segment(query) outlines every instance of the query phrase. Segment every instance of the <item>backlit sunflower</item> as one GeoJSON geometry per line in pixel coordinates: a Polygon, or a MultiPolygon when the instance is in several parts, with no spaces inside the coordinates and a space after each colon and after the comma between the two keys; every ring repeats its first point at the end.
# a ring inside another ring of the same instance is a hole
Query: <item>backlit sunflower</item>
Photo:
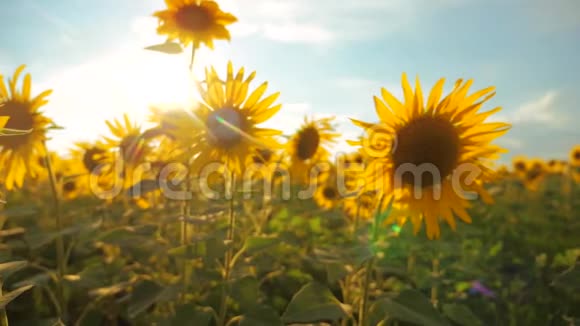
{"type": "Polygon", "coordinates": [[[104,137],[108,149],[117,153],[119,159],[114,162],[113,172],[118,173],[117,177],[121,177],[123,184],[123,190],[137,183],[141,180],[140,174],[137,169],[144,161],[150,149],[143,136],[140,126],[133,124],[125,113],[123,123],[116,119],[112,122],[106,120],[106,123],[115,138],[104,137]]]}
{"type": "Polygon", "coordinates": [[[570,165],[571,165],[575,167],[580,167],[580,145],[575,145],[570,152],[570,159],[569,157],[570,165]]]}
{"type": "Polygon", "coordinates": [[[290,174],[294,183],[304,183],[308,181],[312,167],[317,163],[329,160],[329,146],[335,143],[335,139],[340,135],[334,132],[335,130],[331,123],[334,118],[324,118],[316,120],[310,120],[305,116],[304,123],[291,139],[288,143],[288,153],[290,157],[290,174]]]}
{"type": "Polygon", "coordinates": [[[389,197],[394,196],[398,214],[404,219],[410,218],[417,233],[425,220],[427,237],[436,239],[440,234],[439,219],[444,219],[452,229],[456,228],[455,216],[468,223],[472,221],[466,209],[470,206],[466,193],[478,194],[486,202],[493,201],[482,185],[494,178],[490,163],[504,150],[490,143],[509,129],[509,124],[485,122],[488,117],[502,108],[498,108],[485,112],[478,112],[483,104],[495,94],[493,86],[468,95],[472,81],[458,80],[450,94],[441,100],[444,83],[444,79],[439,80],[432,89],[425,106],[422,90],[418,78],[414,91],[403,73],[402,84],[405,102],[401,102],[385,89],[382,89],[382,99],[375,97],[376,110],[380,120],[379,125],[352,120],[367,131],[360,144],[372,158],[367,167],[368,186],[387,199],[382,202],[389,203],[389,197]]]}
{"type": "Polygon", "coordinates": [[[230,40],[230,34],[226,26],[237,21],[237,18],[231,14],[221,11],[218,5],[215,1],[205,0],[165,0],[168,9],[155,12],[154,16],[158,18],[159,22],[157,29],[157,33],[161,35],[167,35],[169,40],[177,40],[185,46],[193,43],[196,48],[202,43],[206,44],[209,48],[213,49],[213,40],[230,40]]]}
{"type": "Polygon", "coordinates": [[[21,187],[26,176],[36,176],[41,168],[38,164],[39,157],[44,156],[44,143],[46,139],[46,131],[53,122],[38,110],[47,103],[46,97],[53,91],[47,90],[34,97],[31,96],[31,74],[25,74],[21,90],[17,88],[18,79],[25,68],[23,64],[15,72],[12,79],[8,79],[8,89],[0,73],[0,115],[9,118],[5,123],[4,129],[18,130],[26,132],[0,137],[0,173],[0,179],[3,179],[6,189],[10,190],[16,187],[21,187]]]}
{"type": "Polygon", "coordinates": [[[187,133],[195,133],[188,150],[191,155],[195,155],[192,164],[193,172],[197,175],[210,163],[216,162],[223,163],[230,171],[240,175],[248,157],[255,154],[256,149],[273,150],[280,147],[276,137],[282,132],[272,129],[258,127],[277,113],[281,109],[281,104],[273,105],[280,93],[275,93],[262,99],[268,85],[266,81],[248,95],[251,81],[255,78],[255,72],[251,73],[244,81],[244,68],[240,69],[234,77],[232,64],[230,61],[227,68],[227,75],[225,83],[220,80],[217,73],[213,67],[206,70],[206,87],[200,87],[199,91],[205,105],[201,106],[194,114],[197,125],[195,130],[183,130],[187,133]]]}
{"type": "Polygon", "coordinates": [[[107,165],[111,163],[111,155],[106,146],[100,142],[93,143],[79,142],[70,150],[71,157],[80,162],[84,168],[85,172],[92,174],[98,174],[109,167],[107,165]]]}
{"type": "Polygon", "coordinates": [[[548,171],[546,165],[543,160],[539,159],[532,159],[527,162],[526,172],[522,179],[523,184],[528,190],[533,191],[538,191],[539,187],[544,179],[547,172],[548,171]]]}

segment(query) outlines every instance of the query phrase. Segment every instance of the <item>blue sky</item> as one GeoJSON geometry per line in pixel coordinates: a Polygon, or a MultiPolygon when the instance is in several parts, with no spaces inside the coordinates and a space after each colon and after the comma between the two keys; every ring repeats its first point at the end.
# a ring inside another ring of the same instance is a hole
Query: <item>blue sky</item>
{"type": "MultiPolygon", "coordinates": [[[[376,119],[372,97],[384,87],[399,95],[401,72],[407,72],[410,77],[420,76],[423,86],[431,87],[438,78],[445,77],[450,85],[456,78],[474,78],[477,89],[495,84],[498,93],[487,107],[503,106],[503,110],[498,118],[513,123],[513,128],[500,142],[514,154],[564,158],[573,144],[580,143],[579,119],[580,87],[580,22],[576,15],[580,10],[580,0],[351,0],[223,0],[220,5],[240,18],[232,27],[232,42],[218,42],[215,52],[199,51],[196,72],[200,72],[205,64],[215,64],[222,68],[230,58],[235,66],[257,71],[257,83],[268,79],[271,91],[281,91],[282,112],[270,123],[289,133],[297,128],[305,115],[336,115],[345,138],[356,137],[358,130],[347,122],[348,116],[371,121],[376,119]]],[[[126,111],[136,121],[145,121],[151,105],[177,106],[191,100],[187,55],[169,56],[142,50],[145,46],[162,42],[163,38],[155,34],[156,22],[151,13],[164,7],[163,0],[104,0],[97,2],[79,0],[1,0],[0,12],[0,73],[10,75],[19,64],[25,63],[32,74],[35,93],[50,87],[55,90],[44,112],[67,129],[52,133],[51,147],[62,149],[77,140],[90,140],[108,132],[103,120],[119,117],[126,111]]]]}

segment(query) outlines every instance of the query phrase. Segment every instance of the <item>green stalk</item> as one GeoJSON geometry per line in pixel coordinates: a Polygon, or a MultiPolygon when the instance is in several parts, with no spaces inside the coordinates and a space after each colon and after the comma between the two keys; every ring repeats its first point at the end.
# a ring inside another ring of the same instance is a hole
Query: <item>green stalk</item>
{"type": "MultiPolygon", "coordinates": [[[[0,310],[0,326],[9,326],[9,324],[7,314],[5,308],[5,307],[1,309],[0,310]]],[[[3,282],[4,281],[0,280],[0,297],[2,297],[3,293],[2,295],[3,282]]]]}
{"type": "Polygon", "coordinates": [[[45,164],[48,171],[49,178],[53,199],[54,210],[57,233],[56,242],[57,273],[57,297],[60,307],[60,319],[64,322],[67,316],[67,305],[64,294],[64,289],[63,278],[66,272],[66,267],[64,241],[61,233],[62,227],[61,204],[59,197],[59,194],[56,177],[53,169],[52,164],[47,146],[44,143],[45,155],[45,164]]]}
{"type": "Polygon", "coordinates": [[[235,177],[232,172],[231,179],[231,186],[230,209],[228,229],[226,240],[227,245],[229,246],[226,252],[224,262],[224,266],[223,281],[221,303],[220,301],[219,325],[226,326],[227,308],[227,302],[229,294],[228,288],[228,284],[230,276],[231,268],[231,264],[233,253],[233,242],[235,234],[235,218],[234,205],[235,183],[235,177]]]}
{"type": "Polygon", "coordinates": [[[368,321],[367,318],[368,313],[368,309],[369,289],[372,276],[372,271],[374,264],[374,256],[369,259],[365,268],[366,270],[364,282],[363,294],[359,310],[359,326],[367,326],[368,321]]]}

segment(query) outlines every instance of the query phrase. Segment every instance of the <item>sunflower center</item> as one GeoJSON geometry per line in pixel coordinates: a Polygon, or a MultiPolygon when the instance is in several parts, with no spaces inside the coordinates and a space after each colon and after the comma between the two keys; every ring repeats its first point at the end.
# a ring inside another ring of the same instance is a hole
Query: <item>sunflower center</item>
{"type": "Polygon", "coordinates": [[[548,162],[548,166],[551,167],[555,167],[557,165],[557,161],[553,160],[549,160],[548,162]]]}
{"type": "Polygon", "coordinates": [[[245,129],[245,122],[242,115],[236,110],[232,108],[223,108],[212,112],[208,117],[206,123],[208,131],[211,137],[210,141],[217,146],[223,148],[227,149],[237,145],[242,141],[244,129],[245,129]]]}
{"type": "MultiPolygon", "coordinates": [[[[8,101],[1,105],[0,106],[0,116],[7,116],[10,118],[4,128],[7,129],[13,129],[21,131],[32,130],[34,126],[34,115],[30,113],[27,103],[20,103],[12,101],[8,101]]],[[[0,137],[0,148],[4,147],[14,149],[26,144],[30,134],[24,134],[22,135],[15,135],[0,137]]]]}
{"type": "Polygon", "coordinates": [[[328,186],[323,189],[323,196],[327,199],[331,200],[336,199],[338,194],[336,190],[332,187],[328,187],[328,186]]]}
{"type": "Polygon", "coordinates": [[[76,183],[73,181],[68,181],[63,184],[63,190],[65,193],[69,193],[75,191],[76,189],[76,183]]]}
{"type": "Polygon", "coordinates": [[[317,129],[313,127],[307,127],[299,132],[298,138],[296,146],[296,154],[299,159],[304,161],[313,157],[317,150],[320,143],[320,137],[319,133],[317,129]]]}
{"type": "Polygon", "coordinates": [[[574,152],[573,156],[574,158],[574,160],[580,160],[580,151],[575,151],[577,152],[574,152]]]}
{"type": "Polygon", "coordinates": [[[210,12],[205,8],[194,4],[192,5],[186,6],[178,10],[175,16],[176,22],[179,27],[186,30],[197,32],[207,30],[212,24],[212,17],[210,12]]]}
{"type": "Polygon", "coordinates": [[[459,157],[460,145],[460,141],[458,133],[452,123],[443,119],[434,117],[424,116],[411,121],[397,132],[397,145],[393,155],[394,167],[396,172],[401,173],[403,183],[412,185],[417,183],[416,176],[420,175],[421,187],[426,187],[431,186],[439,179],[443,179],[452,173],[456,166],[459,157]],[[434,175],[436,173],[440,174],[438,176],[434,175]]]}
{"type": "Polygon", "coordinates": [[[514,166],[517,171],[524,171],[526,168],[525,163],[523,162],[516,162],[514,166]]]}
{"type": "Polygon", "coordinates": [[[272,156],[272,151],[271,151],[267,149],[258,149],[257,152],[257,154],[253,156],[253,159],[254,163],[258,164],[262,164],[266,163],[270,161],[272,156]]]}
{"type": "Polygon", "coordinates": [[[527,179],[531,181],[538,179],[542,174],[542,169],[538,167],[533,168],[527,172],[527,179]]]}
{"type": "Polygon", "coordinates": [[[88,172],[93,173],[102,161],[103,161],[101,157],[104,153],[105,155],[105,150],[97,147],[93,147],[86,150],[83,156],[82,161],[85,168],[88,172]]]}

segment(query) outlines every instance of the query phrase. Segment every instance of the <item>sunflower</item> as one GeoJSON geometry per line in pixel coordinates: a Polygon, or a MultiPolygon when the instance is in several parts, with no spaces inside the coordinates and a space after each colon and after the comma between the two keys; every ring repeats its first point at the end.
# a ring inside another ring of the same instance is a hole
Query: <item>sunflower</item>
{"type": "MultiPolygon", "coordinates": [[[[268,85],[265,81],[248,96],[250,84],[255,76],[255,72],[251,73],[244,81],[244,68],[240,69],[234,78],[232,62],[228,62],[227,75],[225,83],[220,80],[214,68],[206,69],[205,88],[200,86],[199,92],[206,105],[200,107],[194,113],[196,125],[195,131],[183,130],[182,133],[195,133],[188,148],[188,153],[194,155],[192,162],[193,171],[196,176],[210,163],[220,162],[231,172],[240,175],[247,158],[255,154],[255,149],[267,149],[271,150],[281,147],[275,137],[282,133],[277,130],[257,127],[268,120],[280,110],[282,104],[274,105],[280,93],[275,93],[262,99],[268,85]]],[[[184,135],[184,139],[190,136],[184,135]]],[[[182,137],[180,133],[177,137],[182,137]]]]}
{"type": "Polygon", "coordinates": [[[569,161],[570,161],[570,165],[576,167],[580,167],[580,145],[575,145],[570,152],[570,156],[569,161]]]}
{"type": "Polygon", "coordinates": [[[152,15],[158,18],[159,22],[157,29],[157,33],[161,35],[167,35],[169,40],[178,40],[185,46],[193,43],[196,49],[202,43],[206,44],[210,49],[213,49],[213,40],[230,40],[230,34],[226,26],[237,21],[237,18],[231,14],[221,11],[218,5],[215,1],[205,0],[165,0],[168,9],[156,12],[152,15]]]}
{"type": "Polygon", "coordinates": [[[422,90],[417,77],[415,92],[403,73],[402,84],[405,102],[401,102],[385,89],[382,89],[382,99],[374,97],[376,110],[381,122],[375,124],[352,120],[357,125],[365,129],[367,133],[359,143],[372,158],[367,167],[367,186],[378,191],[378,195],[387,199],[382,202],[388,203],[391,196],[399,209],[394,215],[400,214],[403,219],[411,218],[416,234],[425,220],[427,236],[432,239],[440,236],[439,219],[444,219],[455,231],[456,225],[455,216],[468,223],[472,222],[467,210],[470,205],[465,195],[466,191],[479,195],[487,203],[493,201],[482,185],[493,179],[493,172],[489,165],[505,150],[491,144],[494,139],[508,131],[510,124],[485,122],[486,118],[502,108],[498,108],[485,112],[478,112],[482,105],[494,95],[494,88],[490,87],[467,95],[473,81],[458,80],[450,94],[440,101],[445,79],[440,79],[433,88],[425,106],[422,90]]]}
{"type": "Polygon", "coordinates": [[[123,120],[125,125],[116,119],[113,122],[105,121],[112,134],[117,138],[104,137],[106,146],[108,150],[116,152],[119,156],[120,160],[113,162],[115,165],[111,170],[111,172],[121,172],[118,176],[123,180],[123,189],[126,189],[141,181],[141,179],[137,170],[142,163],[144,163],[146,156],[150,152],[150,148],[144,139],[140,126],[130,122],[128,115],[124,114],[123,120]],[[119,165],[121,168],[119,171],[119,165]]]}
{"type": "Polygon", "coordinates": [[[553,174],[561,174],[565,171],[566,167],[565,162],[561,160],[551,159],[546,162],[546,168],[548,173],[553,174]]]}
{"type": "Polygon", "coordinates": [[[26,132],[13,135],[0,137],[0,165],[2,169],[0,176],[3,180],[7,191],[17,187],[21,187],[26,176],[35,176],[41,168],[38,164],[38,158],[44,154],[44,143],[46,139],[46,131],[53,122],[38,110],[47,103],[46,97],[53,91],[47,90],[34,97],[31,96],[31,74],[25,74],[21,90],[17,89],[18,79],[25,68],[23,64],[15,72],[12,79],[8,79],[8,89],[1,74],[0,77],[0,115],[9,118],[5,123],[4,128],[26,132]]]}
{"type": "Polygon", "coordinates": [[[524,185],[528,190],[533,191],[537,191],[545,176],[548,170],[546,165],[543,160],[539,159],[532,159],[527,162],[526,172],[522,179],[524,185]]]}
{"type": "Polygon", "coordinates": [[[73,159],[81,163],[85,171],[86,172],[92,174],[99,174],[108,167],[107,165],[111,163],[111,157],[110,153],[107,149],[107,146],[99,141],[95,142],[97,143],[80,142],[75,143],[75,147],[70,150],[70,154],[73,159]]]}
{"type": "Polygon", "coordinates": [[[512,162],[512,166],[513,170],[517,176],[521,176],[525,175],[527,167],[527,161],[526,157],[518,156],[513,158],[512,162]]]}
{"type": "Polygon", "coordinates": [[[354,152],[338,156],[338,169],[337,174],[339,182],[344,186],[347,196],[356,195],[364,186],[364,174],[365,158],[360,152],[354,152]]]}
{"type": "Polygon", "coordinates": [[[336,179],[334,176],[319,178],[319,183],[315,191],[314,196],[314,200],[319,207],[323,209],[328,210],[332,209],[338,206],[342,199],[341,193],[337,186],[336,179]]]}
{"type": "Polygon", "coordinates": [[[291,139],[288,143],[288,153],[290,157],[290,174],[294,182],[299,183],[307,182],[312,169],[316,163],[328,161],[329,157],[329,146],[334,144],[339,134],[334,132],[334,127],[330,124],[334,118],[324,118],[316,120],[310,120],[305,116],[304,123],[291,139]]]}
{"type": "Polygon", "coordinates": [[[356,219],[357,218],[367,220],[372,218],[375,214],[376,209],[378,204],[377,196],[375,191],[367,191],[359,194],[359,195],[351,197],[347,197],[344,201],[343,209],[346,216],[352,219],[356,219]]]}

